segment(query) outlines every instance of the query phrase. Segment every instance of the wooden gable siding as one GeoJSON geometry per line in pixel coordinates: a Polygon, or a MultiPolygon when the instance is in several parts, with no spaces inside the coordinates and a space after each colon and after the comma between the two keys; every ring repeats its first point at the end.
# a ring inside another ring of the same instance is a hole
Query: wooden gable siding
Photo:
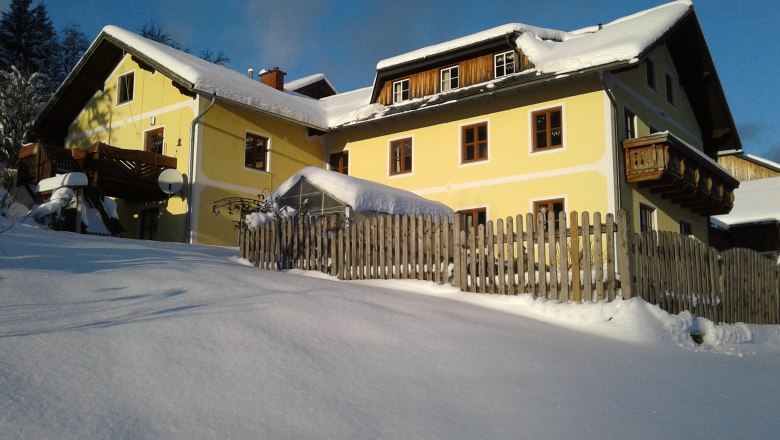
{"type": "Polygon", "coordinates": [[[746,181],[780,176],[780,173],[770,168],[760,164],[752,162],[743,158],[738,155],[730,155],[718,157],[718,163],[726,169],[729,173],[740,181],[746,181]]]}
{"type": "MultiPolygon", "coordinates": [[[[492,53],[454,63],[442,65],[432,69],[399,76],[389,79],[384,83],[377,99],[377,103],[388,105],[393,103],[392,88],[393,82],[402,79],[409,78],[410,98],[413,99],[431,95],[440,92],[440,69],[457,65],[459,69],[459,88],[461,88],[488,81],[493,80],[493,58],[495,54],[492,53]]],[[[535,67],[521,51],[516,51],[518,58],[518,71],[522,71],[535,67]]]]}

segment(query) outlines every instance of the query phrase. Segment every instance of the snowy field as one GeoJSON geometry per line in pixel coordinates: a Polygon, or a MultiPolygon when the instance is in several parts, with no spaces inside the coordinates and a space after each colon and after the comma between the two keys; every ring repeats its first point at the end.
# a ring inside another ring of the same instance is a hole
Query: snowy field
{"type": "Polygon", "coordinates": [[[535,301],[528,296],[508,297],[460,293],[454,289],[421,282],[362,283],[258,270],[241,263],[230,249],[80,236],[19,225],[0,235],[0,439],[662,439],[777,439],[780,432],[780,326],[715,326],[687,315],[671,316],[637,299],[593,306],[535,301]],[[704,332],[705,345],[697,346],[688,335],[691,328],[704,332]]]}

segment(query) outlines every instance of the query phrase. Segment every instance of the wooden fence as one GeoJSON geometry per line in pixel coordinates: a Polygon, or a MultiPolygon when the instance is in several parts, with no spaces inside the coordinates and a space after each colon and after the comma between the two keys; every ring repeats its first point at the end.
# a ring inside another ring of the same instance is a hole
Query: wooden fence
{"type": "Polygon", "coordinates": [[[633,270],[636,294],[672,313],[678,313],[684,310],[716,322],[744,322],[760,324],[780,324],[780,268],[774,262],[749,249],[730,249],[721,253],[692,238],[675,233],[650,231],[642,234],[633,234],[633,270]]]}
{"type": "Polygon", "coordinates": [[[550,299],[582,301],[612,299],[621,295],[620,270],[616,256],[617,242],[627,243],[627,231],[624,214],[618,214],[618,221],[611,215],[594,214],[573,212],[569,215],[561,212],[557,218],[552,214],[546,219],[529,214],[481,225],[476,229],[462,227],[458,215],[453,220],[436,216],[384,215],[346,225],[333,216],[310,223],[307,219],[285,219],[265,224],[256,230],[241,229],[241,255],[261,268],[319,270],[344,280],[363,279],[417,279],[442,283],[449,282],[465,291],[504,294],[530,293],[550,299]]]}
{"type": "Polygon", "coordinates": [[[549,214],[547,219],[528,214],[487,223],[475,229],[461,225],[459,215],[453,219],[427,216],[386,215],[347,224],[334,215],[314,221],[290,218],[267,223],[255,230],[242,228],[239,235],[241,256],[260,268],[274,270],[292,269],[317,270],[345,280],[374,279],[413,279],[452,284],[464,291],[503,294],[529,293],[540,297],[564,301],[595,301],[638,296],[672,313],[686,310],[716,322],[746,322],[764,324],[780,324],[780,268],[753,250],[733,249],[721,253],[691,238],[668,232],[632,233],[624,210],[616,215],[584,212],[549,214]]]}

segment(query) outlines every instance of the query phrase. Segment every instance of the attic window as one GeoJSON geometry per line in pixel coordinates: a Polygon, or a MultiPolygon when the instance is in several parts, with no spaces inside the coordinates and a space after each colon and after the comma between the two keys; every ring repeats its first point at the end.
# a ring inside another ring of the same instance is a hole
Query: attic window
{"type": "Polygon", "coordinates": [[[646,61],[646,79],[647,85],[651,90],[656,90],[655,66],[654,62],[648,58],[646,61]]]}
{"type": "Polygon", "coordinates": [[[494,57],[494,78],[498,78],[506,76],[515,73],[516,69],[515,62],[515,56],[514,51],[508,51],[503,53],[497,54],[494,57]]]}
{"type": "Polygon", "coordinates": [[[134,71],[129,73],[125,74],[118,77],[117,86],[118,91],[117,94],[117,104],[123,104],[129,102],[133,100],[134,84],[134,71]]]}
{"type": "Polygon", "coordinates": [[[458,88],[459,86],[459,66],[453,66],[448,68],[442,69],[440,75],[441,75],[440,88],[442,92],[458,88]]]}
{"type": "Polygon", "coordinates": [[[672,77],[670,74],[666,74],[665,76],[666,96],[667,102],[673,105],[675,104],[674,95],[674,82],[672,77]]]}
{"type": "Polygon", "coordinates": [[[398,103],[410,99],[410,95],[409,78],[393,82],[393,103],[398,103]]]}

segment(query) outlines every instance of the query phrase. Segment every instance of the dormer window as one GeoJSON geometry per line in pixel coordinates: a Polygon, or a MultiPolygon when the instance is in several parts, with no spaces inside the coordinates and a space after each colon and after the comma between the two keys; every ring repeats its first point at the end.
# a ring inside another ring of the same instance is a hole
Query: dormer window
{"type": "Polygon", "coordinates": [[[515,60],[516,59],[514,51],[508,51],[503,53],[497,54],[494,57],[494,78],[498,78],[506,76],[515,73],[516,69],[515,60]]]}
{"type": "Polygon", "coordinates": [[[410,99],[410,95],[409,78],[393,82],[393,103],[398,103],[410,99]]]}
{"type": "Polygon", "coordinates": [[[459,66],[453,66],[441,70],[440,79],[440,90],[442,92],[458,88],[459,86],[459,66]]]}

